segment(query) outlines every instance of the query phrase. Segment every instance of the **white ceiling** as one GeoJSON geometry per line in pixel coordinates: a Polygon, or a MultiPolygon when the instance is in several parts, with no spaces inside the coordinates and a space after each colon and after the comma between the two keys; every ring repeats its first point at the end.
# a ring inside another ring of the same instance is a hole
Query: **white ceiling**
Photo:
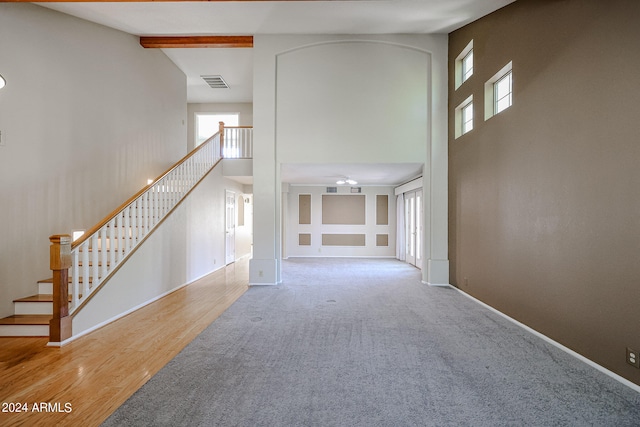
{"type": "MultiPolygon", "coordinates": [[[[413,34],[448,33],[504,6],[516,0],[332,0],[324,1],[308,0],[304,1],[248,1],[140,2],[86,2],[36,3],[42,6],[138,36],[204,35],[316,34],[413,34]]],[[[221,103],[252,102],[253,84],[253,54],[251,48],[225,49],[162,49],[165,53],[187,76],[187,98],[189,103],[221,103]],[[201,79],[200,75],[221,75],[229,85],[230,89],[212,89],[201,79]]],[[[349,176],[358,181],[358,185],[398,185],[421,174],[421,164],[383,164],[283,165],[281,175],[283,182],[317,185],[334,185],[339,176],[349,176]]]]}
{"type": "Polygon", "coordinates": [[[324,185],[335,186],[338,179],[350,178],[357,181],[357,186],[385,185],[397,185],[402,184],[422,175],[422,164],[418,163],[388,164],[354,163],[337,163],[333,164],[283,164],[281,168],[281,180],[286,183],[312,185],[324,185]]]}
{"type": "MultiPolygon", "coordinates": [[[[271,34],[409,34],[447,33],[506,5],[515,0],[347,0],[310,1],[264,1],[122,2],[72,2],[36,4],[138,36],[171,35],[248,35],[271,34]]],[[[187,76],[187,98],[190,103],[252,102],[253,49],[238,49],[163,49],[166,54],[187,76]],[[222,75],[230,89],[212,89],[201,79],[200,75],[222,75]]]]}

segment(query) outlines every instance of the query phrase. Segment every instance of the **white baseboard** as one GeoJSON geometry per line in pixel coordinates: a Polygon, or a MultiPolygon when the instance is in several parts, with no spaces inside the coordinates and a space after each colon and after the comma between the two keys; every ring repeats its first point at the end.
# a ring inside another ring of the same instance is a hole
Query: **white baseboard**
{"type": "Polygon", "coordinates": [[[507,315],[487,304],[468,294],[455,286],[449,286],[459,292],[463,295],[513,323],[528,332],[540,338],[563,351],[616,380],[617,381],[639,393],[640,393],[640,386],[613,372],[578,353],[539,332],[507,315]]]}
{"type": "Polygon", "coordinates": [[[450,284],[446,283],[440,284],[436,283],[432,283],[424,281],[421,282],[429,286],[436,287],[452,287],[450,284]]]}
{"type": "Polygon", "coordinates": [[[359,256],[354,255],[350,255],[346,256],[342,255],[325,255],[319,254],[321,255],[291,255],[282,259],[301,258],[342,258],[347,259],[351,258],[358,259],[398,259],[394,256],[388,255],[378,255],[380,256],[366,255],[359,256]]]}
{"type": "Polygon", "coordinates": [[[109,319],[83,331],[61,342],[50,342],[46,345],[49,347],[61,347],[76,340],[77,339],[90,333],[115,321],[154,302],[195,282],[225,267],[226,266],[221,266],[188,282],[181,285],[155,297],[109,319]]]}

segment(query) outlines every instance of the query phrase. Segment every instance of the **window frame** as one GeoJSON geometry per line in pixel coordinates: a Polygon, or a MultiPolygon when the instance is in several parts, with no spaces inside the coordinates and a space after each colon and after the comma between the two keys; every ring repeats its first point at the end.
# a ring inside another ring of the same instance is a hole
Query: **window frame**
{"type": "Polygon", "coordinates": [[[473,74],[474,70],[473,57],[473,48],[462,58],[461,62],[462,70],[462,74],[461,78],[463,83],[469,79],[473,74]],[[470,61],[470,66],[468,65],[470,61]]]}
{"type": "Polygon", "coordinates": [[[493,85],[494,89],[494,114],[498,114],[508,108],[512,105],[512,72],[511,70],[505,74],[498,79],[493,85]],[[499,89],[502,82],[507,79],[509,80],[508,85],[508,90],[506,94],[500,97],[499,89]],[[508,105],[503,107],[499,106],[504,99],[508,98],[508,105]]]}
{"type": "Polygon", "coordinates": [[[457,139],[463,135],[468,133],[473,130],[474,126],[473,120],[474,116],[473,95],[471,95],[457,106],[455,110],[455,138],[457,139]],[[471,108],[471,113],[470,118],[471,119],[467,120],[466,112],[468,108],[471,108]],[[466,125],[470,122],[470,126],[468,129],[466,125]]]}
{"type": "Polygon", "coordinates": [[[455,63],[455,88],[456,90],[465,82],[470,79],[473,75],[474,68],[473,59],[473,38],[461,52],[456,58],[455,63]],[[467,76],[465,72],[465,68],[466,68],[464,60],[470,56],[471,54],[471,68],[470,66],[471,73],[467,76]]]}
{"type": "Polygon", "coordinates": [[[513,105],[513,82],[512,61],[511,61],[506,65],[485,83],[485,121],[498,114],[504,111],[513,105]],[[505,96],[498,98],[497,93],[499,83],[508,77],[510,79],[509,90],[505,96]],[[503,108],[499,109],[498,102],[506,98],[507,96],[509,99],[509,105],[503,108]]]}
{"type": "MultiPolygon", "coordinates": [[[[207,139],[200,139],[200,119],[206,117],[215,117],[214,121],[217,123],[220,121],[226,121],[225,125],[232,126],[238,126],[238,124],[230,124],[229,120],[232,116],[237,119],[232,123],[239,123],[240,117],[240,112],[218,112],[202,111],[198,111],[194,113],[194,147],[197,147],[203,143],[207,139]]],[[[212,135],[216,134],[214,132],[212,135]]]]}

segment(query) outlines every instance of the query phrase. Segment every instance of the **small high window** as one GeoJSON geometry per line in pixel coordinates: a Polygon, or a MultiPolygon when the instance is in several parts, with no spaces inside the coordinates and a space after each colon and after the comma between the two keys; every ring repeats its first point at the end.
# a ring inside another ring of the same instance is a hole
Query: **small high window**
{"type": "Polygon", "coordinates": [[[473,104],[474,103],[470,102],[462,108],[462,134],[466,133],[473,129],[473,104]]]}
{"type": "Polygon", "coordinates": [[[511,106],[513,102],[513,91],[512,62],[510,62],[485,83],[485,120],[486,120],[503,111],[511,106]]]}
{"type": "Polygon", "coordinates": [[[509,72],[494,83],[494,100],[495,104],[494,109],[496,114],[499,113],[509,107],[512,103],[512,74],[510,70],[509,72]]]}
{"type": "Polygon", "coordinates": [[[463,82],[473,75],[473,50],[470,50],[468,54],[462,59],[462,80],[463,82]]]}
{"type": "Polygon", "coordinates": [[[473,75],[473,40],[471,40],[458,56],[455,61],[455,88],[457,89],[467,80],[473,75]]]}
{"type": "Polygon", "coordinates": [[[470,96],[455,109],[455,137],[457,138],[473,129],[473,96],[470,96]]]}

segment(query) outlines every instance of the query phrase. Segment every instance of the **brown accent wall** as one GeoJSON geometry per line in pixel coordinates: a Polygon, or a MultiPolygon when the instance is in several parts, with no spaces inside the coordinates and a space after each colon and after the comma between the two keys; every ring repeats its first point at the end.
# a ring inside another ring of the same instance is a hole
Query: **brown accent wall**
{"type": "Polygon", "coordinates": [[[519,0],[449,35],[449,202],[451,283],[490,305],[633,382],[640,385],[640,370],[625,363],[625,347],[640,350],[640,120],[640,2],[633,0],[519,0]],[[484,118],[484,83],[508,62],[513,61],[513,106],[485,122],[484,118]],[[456,91],[454,87],[454,60],[472,38],[474,42],[474,75],[456,91]],[[454,139],[454,108],[471,94],[475,97],[474,130],[454,139]]]}

